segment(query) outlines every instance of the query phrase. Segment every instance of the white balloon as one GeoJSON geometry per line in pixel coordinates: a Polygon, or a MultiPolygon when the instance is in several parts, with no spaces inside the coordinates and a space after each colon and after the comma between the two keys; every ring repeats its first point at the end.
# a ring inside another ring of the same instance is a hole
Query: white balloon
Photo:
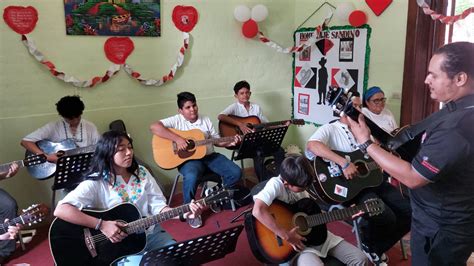
{"type": "Polygon", "coordinates": [[[347,23],[350,13],[355,10],[353,3],[349,2],[347,3],[341,3],[337,5],[335,12],[335,16],[340,20],[347,23]]]}
{"type": "Polygon", "coordinates": [[[249,20],[251,15],[251,13],[250,8],[244,5],[238,5],[234,10],[234,16],[237,21],[241,22],[245,22],[249,20]]]}
{"type": "Polygon", "coordinates": [[[261,4],[254,6],[251,11],[251,17],[254,21],[259,22],[263,21],[268,15],[268,10],[266,6],[261,4]]]}

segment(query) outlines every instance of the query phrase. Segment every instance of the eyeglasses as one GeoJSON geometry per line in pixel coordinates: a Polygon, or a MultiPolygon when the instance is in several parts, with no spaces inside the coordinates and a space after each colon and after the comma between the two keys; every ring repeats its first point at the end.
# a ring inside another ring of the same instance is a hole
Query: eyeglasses
{"type": "Polygon", "coordinates": [[[369,100],[376,104],[378,104],[385,103],[387,99],[388,98],[383,97],[385,98],[375,99],[373,99],[369,100]]]}

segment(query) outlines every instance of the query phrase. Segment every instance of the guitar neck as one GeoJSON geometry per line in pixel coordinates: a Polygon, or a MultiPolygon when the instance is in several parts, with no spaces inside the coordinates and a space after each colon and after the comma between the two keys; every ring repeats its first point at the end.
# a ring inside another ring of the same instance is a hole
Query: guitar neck
{"type": "MultiPolygon", "coordinates": [[[[393,136],[381,128],[374,122],[364,115],[365,121],[370,130],[372,135],[384,145],[386,145],[387,144],[389,140],[393,138],[393,136]]],[[[358,121],[359,114],[362,114],[357,109],[353,107],[345,111],[345,114],[349,116],[352,120],[357,121],[358,121]]]]}
{"type": "Polygon", "coordinates": [[[85,153],[94,152],[97,145],[91,145],[89,146],[76,148],[71,150],[66,150],[64,153],[64,155],[68,156],[72,155],[85,153]]]}
{"type": "Polygon", "coordinates": [[[25,165],[24,166],[24,161],[22,160],[16,160],[18,161],[9,162],[11,163],[1,164],[0,167],[0,173],[8,172],[11,165],[16,163],[19,167],[24,167],[25,165]]]}
{"type": "Polygon", "coordinates": [[[25,224],[23,220],[22,216],[20,216],[13,219],[12,219],[7,222],[0,224],[0,234],[4,234],[4,233],[8,232],[8,228],[9,226],[13,226],[17,224],[21,224],[21,225],[25,224]]]}
{"type": "Polygon", "coordinates": [[[308,216],[306,218],[309,227],[313,227],[319,225],[324,224],[335,221],[344,220],[351,217],[355,214],[359,213],[360,211],[364,211],[363,207],[361,206],[355,206],[347,208],[331,211],[326,213],[322,213],[308,216]]]}
{"type": "Polygon", "coordinates": [[[203,145],[213,144],[213,145],[224,142],[229,142],[233,140],[234,138],[234,136],[229,136],[227,137],[223,137],[219,138],[209,139],[199,140],[195,141],[195,145],[198,146],[205,146],[203,145]]]}
{"type": "MultiPolygon", "coordinates": [[[[190,204],[186,204],[172,209],[168,211],[155,215],[137,220],[129,223],[125,229],[126,233],[129,234],[140,232],[142,232],[146,229],[153,225],[169,220],[180,215],[190,211],[190,204]]],[[[206,205],[206,199],[196,200],[195,202],[200,204],[204,206],[206,205]]]]}

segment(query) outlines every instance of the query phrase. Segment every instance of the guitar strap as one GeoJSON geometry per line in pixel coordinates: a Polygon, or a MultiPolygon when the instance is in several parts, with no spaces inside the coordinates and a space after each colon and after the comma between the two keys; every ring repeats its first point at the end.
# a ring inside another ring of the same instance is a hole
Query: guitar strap
{"type": "Polygon", "coordinates": [[[391,150],[395,150],[404,144],[412,140],[417,136],[423,132],[434,122],[440,119],[446,119],[450,117],[445,115],[457,111],[461,111],[470,109],[474,111],[474,105],[471,104],[474,102],[474,95],[467,95],[465,99],[457,103],[453,101],[448,103],[444,105],[442,109],[432,114],[423,120],[400,131],[395,137],[388,141],[387,145],[391,150]]]}

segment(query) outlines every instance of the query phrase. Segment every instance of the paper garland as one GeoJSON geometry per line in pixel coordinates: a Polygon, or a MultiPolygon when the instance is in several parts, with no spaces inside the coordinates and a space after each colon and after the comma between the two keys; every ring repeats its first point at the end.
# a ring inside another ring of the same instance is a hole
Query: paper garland
{"type": "Polygon", "coordinates": [[[31,41],[24,35],[22,35],[22,42],[27,48],[29,52],[35,59],[46,67],[50,71],[52,75],[58,79],[70,84],[76,87],[84,88],[88,87],[92,87],[98,84],[103,83],[107,81],[120,70],[121,66],[116,64],[110,66],[106,72],[104,76],[100,77],[96,76],[88,80],[82,81],[74,77],[63,72],[57,70],[54,64],[50,61],[46,60],[44,56],[36,47],[33,41],[31,41]]]}
{"type": "Polygon", "coordinates": [[[474,13],[474,7],[471,7],[465,10],[460,14],[453,16],[447,16],[437,13],[431,9],[430,9],[429,5],[424,1],[426,0],[417,0],[417,4],[423,9],[424,14],[429,15],[430,15],[433,20],[438,20],[442,23],[447,24],[452,24],[459,20],[461,20],[465,18],[472,13],[474,13]]]}
{"type": "Polygon", "coordinates": [[[258,37],[261,42],[281,53],[298,53],[302,51],[306,48],[311,46],[311,45],[315,43],[317,37],[320,33],[325,25],[323,22],[323,25],[320,25],[316,27],[314,32],[313,33],[311,38],[297,46],[290,47],[284,48],[279,45],[266,37],[262,32],[258,32],[258,37]]]}
{"type": "Polygon", "coordinates": [[[185,53],[189,46],[189,39],[190,35],[186,32],[183,32],[183,45],[178,52],[177,61],[172,67],[169,73],[158,80],[152,79],[144,79],[140,78],[141,74],[132,69],[131,65],[125,64],[124,69],[129,75],[131,77],[135,79],[144,85],[151,86],[159,86],[173,79],[178,68],[181,67],[184,61],[184,57],[185,53]]]}

